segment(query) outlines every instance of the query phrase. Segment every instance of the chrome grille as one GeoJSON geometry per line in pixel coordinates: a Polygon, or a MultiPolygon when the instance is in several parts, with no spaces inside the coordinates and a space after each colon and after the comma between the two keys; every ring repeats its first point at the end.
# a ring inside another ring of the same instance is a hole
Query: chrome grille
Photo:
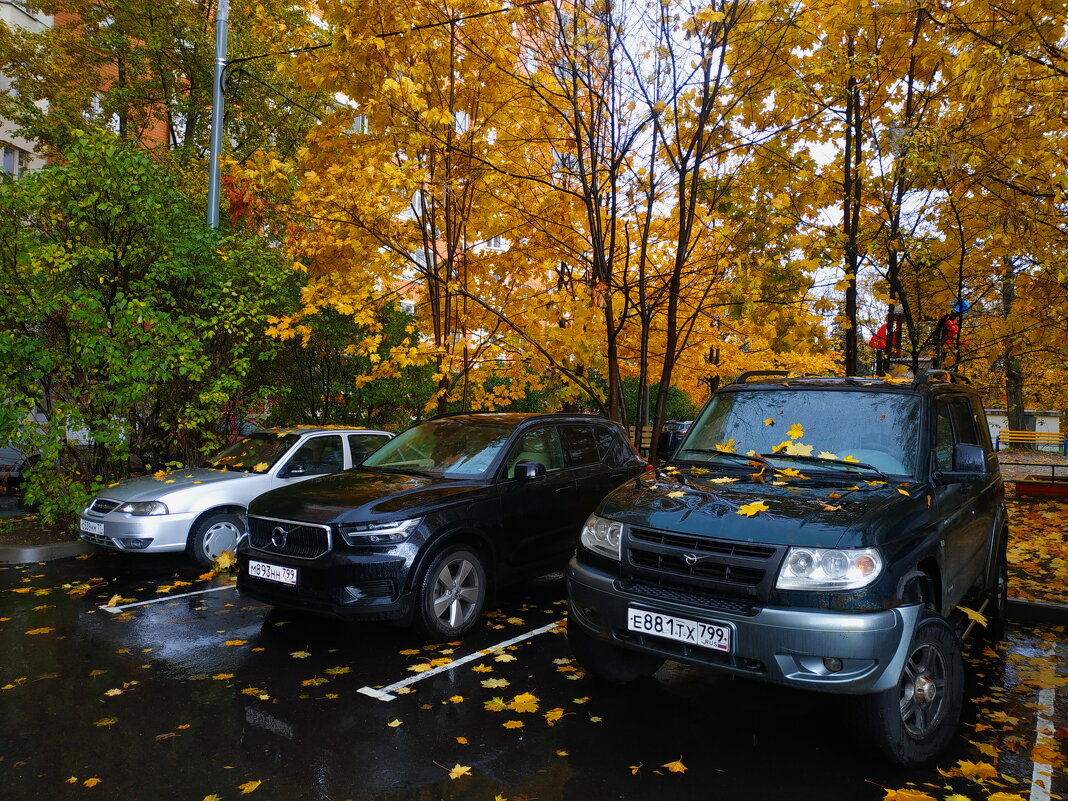
{"type": "Polygon", "coordinates": [[[95,498],[89,509],[92,512],[103,515],[109,513],[120,505],[120,502],[108,499],[100,498],[95,498]]]}
{"type": "Polygon", "coordinates": [[[331,547],[331,534],[329,526],[272,518],[248,516],[249,544],[258,551],[303,559],[314,559],[330,551],[331,547]]]}

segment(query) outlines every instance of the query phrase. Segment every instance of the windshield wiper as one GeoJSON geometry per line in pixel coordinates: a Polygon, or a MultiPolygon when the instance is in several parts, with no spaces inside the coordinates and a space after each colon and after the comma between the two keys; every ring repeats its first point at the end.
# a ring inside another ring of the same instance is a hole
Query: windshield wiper
{"type": "Polygon", "coordinates": [[[770,467],[769,463],[763,455],[749,455],[720,450],[713,448],[709,449],[703,448],[684,448],[677,453],[701,453],[732,458],[749,462],[755,462],[770,467]]]}
{"type": "Polygon", "coordinates": [[[439,474],[433,473],[428,471],[409,468],[394,468],[382,466],[357,465],[358,468],[373,471],[379,471],[392,474],[411,475],[415,475],[432,478],[439,478],[439,474]]]}
{"type": "Polygon", "coordinates": [[[776,459],[792,459],[817,464],[825,464],[846,466],[852,468],[856,468],[873,472],[889,482],[891,479],[887,474],[878,468],[870,464],[857,461],[850,461],[838,459],[830,459],[813,456],[806,456],[797,454],[775,453],[762,455],[776,459]]]}

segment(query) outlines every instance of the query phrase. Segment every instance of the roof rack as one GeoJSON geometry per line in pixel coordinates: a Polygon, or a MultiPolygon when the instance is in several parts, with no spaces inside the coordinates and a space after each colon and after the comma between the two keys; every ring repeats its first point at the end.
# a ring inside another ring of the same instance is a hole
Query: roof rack
{"type": "Polygon", "coordinates": [[[946,369],[923,369],[917,374],[913,382],[914,385],[931,382],[938,382],[955,383],[971,385],[972,382],[967,377],[946,369]]]}
{"type": "Polygon", "coordinates": [[[789,378],[790,371],[774,370],[758,370],[756,371],[747,371],[742,373],[730,383],[735,384],[742,384],[747,383],[750,379],[767,378],[789,378]]]}

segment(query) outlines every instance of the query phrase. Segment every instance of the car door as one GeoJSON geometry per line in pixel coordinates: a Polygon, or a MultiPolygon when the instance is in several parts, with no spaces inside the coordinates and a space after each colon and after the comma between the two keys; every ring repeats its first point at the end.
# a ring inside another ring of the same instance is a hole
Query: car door
{"type": "Polygon", "coordinates": [[[943,550],[943,567],[946,586],[946,602],[955,604],[970,588],[982,567],[982,555],[991,515],[991,502],[986,498],[988,482],[961,480],[954,474],[954,448],[959,443],[981,444],[968,397],[942,397],[935,402],[935,439],[933,455],[936,480],[932,496],[932,507],[941,523],[940,539],[943,550]]]}
{"type": "Polygon", "coordinates": [[[562,427],[565,452],[574,476],[577,494],[575,507],[572,511],[577,531],[603,498],[619,485],[626,477],[625,467],[618,461],[618,451],[612,431],[605,426],[594,424],[567,424],[562,427]]]}
{"type": "Polygon", "coordinates": [[[285,486],[299,481],[340,471],[344,466],[344,451],[341,435],[319,435],[310,437],[300,444],[296,448],[287,458],[277,474],[274,486],[285,486]]]}
{"type": "Polygon", "coordinates": [[[555,425],[542,425],[521,432],[508,450],[501,471],[501,500],[504,546],[500,551],[515,573],[537,575],[543,565],[558,563],[561,570],[574,545],[578,531],[572,531],[576,493],[572,471],[568,469],[559,432],[555,425]],[[545,466],[545,475],[530,478],[515,478],[515,465],[521,461],[533,461],[545,466]]]}

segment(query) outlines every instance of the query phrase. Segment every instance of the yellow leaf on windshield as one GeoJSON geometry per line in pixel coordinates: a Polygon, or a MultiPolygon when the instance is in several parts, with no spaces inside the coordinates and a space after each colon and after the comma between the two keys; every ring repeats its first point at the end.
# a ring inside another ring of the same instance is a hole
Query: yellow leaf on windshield
{"type": "Polygon", "coordinates": [[[774,426],[774,419],[769,417],[764,420],[763,423],[764,426],[774,426]]]}
{"type": "Polygon", "coordinates": [[[757,501],[752,503],[740,506],[737,511],[737,514],[748,517],[751,517],[762,511],[766,511],[769,507],[761,501],[757,501]]]}
{"type": "Polygon", "coordinates": [[[714,479],[709,480],[709,483],[718,484],[723,484],[734,483],[740,480],[738,478],[730,477],[719,477],[714,479]]]}
{"type": "Polygon", "coordinates": [[[817,454],[817,458],[824,459],[833,460],[837,460],[837,455],[833,453],[826,451],[822,451],[817,454]]]}
{"type": "Polygon", "coordinates": [[[785,448],[785,453],[789,455],[806,456],[812,456],[813,445],[806,445],[799,443],[789,443],[785,448]]]}
{"type": "Polygon", "coordinates": [[[736,441],[732,438],[722,443],[717,444],[714,446],[717,451],[728,453],[734,453],[737,447],[736,441]]]}
{"type": "Polygon", "coordinates": [[[851,455],[846,455],[842,460],[842,461],[854,463],[859,463],[858,459],[851,455]]]}
{"type": "Polygon", "coordinates": [[[667,497],[670,498],[680,498],[684,497],[685,492],[679,491],[668,492],[667,497]]]}
{"type": "Polygon", "coordinates": [[[804,430],[802,424],[796,423],[791,425],[786,435],[792,440],[798,439],[804,436],[804,430]]]}

